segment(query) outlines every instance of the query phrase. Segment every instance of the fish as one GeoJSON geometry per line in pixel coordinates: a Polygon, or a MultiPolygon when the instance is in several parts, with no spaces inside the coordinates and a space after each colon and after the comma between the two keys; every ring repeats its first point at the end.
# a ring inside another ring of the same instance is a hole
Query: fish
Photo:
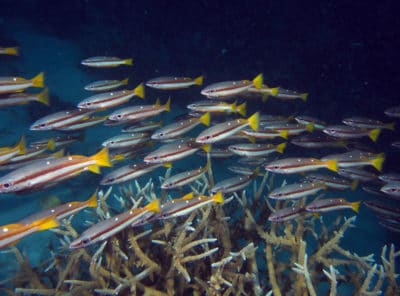
{"type": "Polygon", "coordinates": [[[31,79],[27,79],[20,77],[0,77],[0,94],[19,92],[20,92],[29,87],[33,87],[42,88],[44,87],[44,73],[42,72],[37,75],[31,79]]]}
{"type": "Polygon", "coordinates": [[[26,154],[25,139],[25,138],[26,137],[22,136],[18,143],[15,146],[11,147],[0,147],[0,164],[1,164],[8,161],[10,159],[17,155],[21,155],[26,154]]]}
{"type": "Polygon", "coordinates": [[[325,186],[333,189],[340,190],[344,190],[348,189],[355,190],[358,184],[358,182],[356,181],[352,181],[335,175],[329,174],[321,174],[313,173],[305,176],[305,179],[312,182],[316,182],[325,184],[325,186]]]}
{"type": "Polygon", "coordinates": [[[271,172],[285,174],[298,173],[316,170],[322,168],[326,168],[336,172],[338,168],[338,164],[336,159],[321,160],[314,158],[302,158],[288,158],[276,160],[268,163],[264,166],[266,170],[271,172]]]}
{"type": "Polygon", "coordinates": [[[91,116],[89,117],[85,117],[78,121],[68,125],[55,128],[55,130],[60,131],[66,132],[79,131],[96,125],[104,122],[107,120],[108,116],[91,116]]]}
{"type": "Polygon", "coordinates": [[[385,193],[391,196],[393,196],[399,198],[400,198],[400,182],[391,182],[389,183],[388,183],[382,187],[381,186],[380,191],[385,193]]]}
{"type": "Polygon", "coordinates": [[[269,193],[268,197],[272,199],[282,200],[297,199],[310,195],[317,193],[322,190],[326,190],[326,186],[324,183],[312,182],[307,182],[303,183],[294,183],[286,185],[276,188],[269,193]]]}
{"type": "Polygon", "coordinates": [[[338,210],[347,209],[351,209],[358,214],[360,203],[361,205],[361,201],[351,202],[348,201],[343,198],[330,198],[328,199],[323,199],[315,200],[305,206],[305,210],[308,212],[319,213],[323,213],[338,210]]]}
{"type": "Polygon", "coordinates": [[[304,207],[296,206],[291,206],[293,207],[288,207],[276,210],[269,215],[268,220],[272,222],[277,223],[283,222],[295,219],[305,213],[305,209],[304,207]]]}
{"type": "Polygon", "coordinates": [[[305,102],[306,102],[308,97],[308,93],[302,93],[295,91],[286,89],[279,87],[277,92],[276,95],[271,95],[279,99],[284,100],[289,100],[300,99],[305,102]]]}
{"type": "Polygon", "coordinates": [[[187,77],[162,76],[164,77],[160,77],[154,78],[146,82],[145,85],[152,88],[163,90],[174,90],[186,88],[195,85],[201,86],[203,83],[203,76],[199,76],[193,79],[188,77],[187,77]]]}
{"type": "Polygon", "coordinates": [[[207,126],[211,125],[210,124],[210,113],[205,113],[198,118],[191,118],[178,121],[164,126],[158,129],[151,134],[151,139],[156,140],[162,140],[173,139],[186,133],[193,129],[200,124],[207,126]]]}
{"type": "Polygon", "coordinates": [[[366,152],[359,150],[353,150],[346,153],[328,155],[322,158],[323,161],[327,161],[335,159],[337,161],[339,168],[355,167],[359,166],[370,165],[374,167],[379,171],[383,171],[382,170],[383,163],[385,159],[385,154],[383,153],[375,154],[377,153],[366,152]]]}
{"type": "Polygon", "coordinates": [[[391,143],[391,146],[396,148],[400,148],[400,141],[396,141],[396,142],[391,143]]]}
{"type": "Polygon", "coordinates": [[[107,219],[101,221],[87,229],[81,234],[75,240],[70,243],[69,248],[74,249],[82,248],[105,240],[118,233],[130,226],[139,220],[149,212],[160,212],[160,206],[158,200],[154,200],[144,207],[140,208],[134,208],[122,213],[107,219]]]}
{"type": "Polygon", "coordinates": [[[284,150],[286,146],[286,143],[282,143],[277,145],[271,144],[261,144],[245,143],[247,144],[239,143],[241,144],[236,144],[228,146],[228,149],[234,153],[240,156],[245,157],[261,157],[266,156],[274,152],[283,153],[284,150]]]}
{"type": "Polygon", "coordinates": [[[81,134],[77,135],[73,135],[55,136],[51,138],[45,138],[40,140],[34,141],[29,144],[29,147],[34,148],[42,148],[44,147],[50,150],[54,150],[59,148],[63,148],[77,141],[83,142],[84,136],[82,132],[81,134]]]}
{"type": "Polygon", "coordinates": [[[132,66],[133,64],[133,59],[131,58],[122,59],[117,57],[95,56],[97,57],[91,57],[86,59],[82,61],[81,62],[82,65],[90,67],[103,68],[113,67],[117,67],[121,65],[125,65],[132,66]]]}
{"type": "Polygon", "coordinates": [[[339,168],[338,170],[338,174],[342,176],[353,180],[357,180],[363,182],[370,182],[377,181],[379,176],[374,173],[358,167],[347,167],[345,168],[339,168]]]}
{"type": "Polygon", "coordinates": [[[398,173],[384,173],[386,174],[381,174],[378,178],[384,182],[387,183],[394,183],[399,182],[400,184],[400,174],[398,173]]]}
{"type": "Polygon", "coordinates": [[[19,48],[17,47],[0,47],[0,54],[5,55],[9,55],[18,56],[19,54],[19,48]]]}
{"type": "Polygon", "coordinates": [[[195,140],[198,143],[209,144],[217,142],[232,135],[233,135],[248,126],[250,126],[254,131],[258,130],[259,118],[259,113],[257,112],[253,114],[253,115],[246,119],[237,119],[217,124],[210,127],[205,130],[198,135],[195,140]]]}
{"type": "Polygon", "coordinates": [[[209,167],[209,163],[202,168],[186,171],[179,173],[165,179],[161,185],[161,189],[169,189],[178,188],[193,182],[202,176],[208,171],[209,167]]]}
{"type": "Polygon", "coordinates": [[[107,147],[111,149],[125,148],[134,146],[148,141],[150,136],[146,133],[140,132],[138,133],[126,133],[115,136],[103,141],[102,145],[103,147],[107,147]]]}
{"type": "Polygon", "coordinates": [[[16,244],[20,240],[25,237],[33,233],[40,231],[49,229],[54,228],[59,226],[59,222],[52,216],[46,217],[42,219],[36,220],[29,224],[22,224],[16,223],[0,226],[0,248],[4,248],[16,244]]]}
{"type": "Polygon", "coordinates": [[[306,125],[289,123],[271,123],[267,124],[263,124],[262,128],[265,130],[273,130],[279,133],[282,132],[286,131],[288,136],[291,136],[300,134],[304,132],[311,132],[314,130],[314,126],[311,123],[306,125]]]}
{"type": "Polygon", "coordinates": [[[125,90],[106,92],[97,94],[89,97],[83,100],[77,104],[77,108],[84,109],[106,109],[115,107],[128,102],[134,95],[143,99],[145,97],[143,84],[141,82],[138,86],[131,90],[125,90]]]}
{"type": "Polygon", "coordinates": [[[130,133],[145,132],[151,132],[157,129],[162,127],[162,121],[141,121],[132,125],[129,125],[125,127],[120,131],[130,133]]]}
{"type": "Polygon", "coordinates": [[[111,165],[108,154],[108,148],[104,148],[92,156],[72,155],[58,158],[44,159],[37,160],[32,163],[14,170],[7,174],[0,177],[0,193],[16,193],[45,187],[73,177],[85,171],[90,171],[95,173],[99,173],[99,167],[110,167],[111,165]]]}
{"type": "Polygon", "coordinates": [[[204,101],[199,101],[188,105],[187,108],[193,111],[199,112],[220,113],[218,112],[233,113],[237,113],[241,115],[241,116],[245,116],[246,114],[246,102],[242,103],[243,104],[238,105],[236,101],[232,103],[228,103],[223,101],[218,101],[206,100],[204,101]]]}
{"type": "Polygon", "coordinates": [[[289,138],[288,137],[288,131],[286,130],[281,131],[277,131],[269,129],[260,129],[256,131],[249,129],[244,128],[241,132],[242,133],[247,136],[252,138],[259,139],[273,139],[279,137],[285,139],[289,138]]]}
{"type": "Polygon", "coordinates": [[[347,125],[364,129],[385,129],[392,130],[392,132],[395,128],[395,123],[393,122],[389,123],[385,123],[379,120],[371,119],[372,118],[359,117],[353,116],[355,117],[346,118],[342,120],[343,123],[347,125]]]}
{"type": "Polygon", "coordinates": [[[384,215],[389,217],[400,218],[400,208],[392,205],[389,205],[385,203],[374,200],[368,200],[363,202],[365,205],[376,213],[380,215],[384,215]]]}
{"type": "Polygon", "coordinates": [[[34,221],[50,217],[52,217],[58,221],[60,221],[67,217],[76,213],[88,207],[93,208],[97,208],[97,197],[98,189],[85,201],[74,201],[61,204],[55,206],[33,214],[17,222],[20,224],[29,224],[34,223],[34,221]]]}
{"type": "Polygon", "coordinates": [[[106,91],[114,89],[119,87],[123,85],[127,85],[129,80],[130,79],[126,78],[122,80],[103,80],[97,81],[90,83],[85,86],[84,87],[85,90],[90,91],[106,91]]]}
{"type": "Polygon", "coordinates": [[[154,163],[171,162],[181,159],[193,154],[199,150],[202,149],[208,153],[210,150],[210,145],[206,144],[201,144],[196,142],[192,139],[186,139],[184,140],[179,140],[172,143],[166,144],[151,152],[144,157],[144,162],[150,163],[154,163]]]}
{"type": "Polygon", "coordinates": [[[315,148],[336,147],[347,148],[347,147],[349,143],[348,142],[344,140],[340,140],[336,138],[333,138],[329,136],[324,134],[320,135],[312,134],[309,134],[305,135],[301,135],[294,138],[289,141],[294,145],[306,148],[315,148]]]}
{"type": "Polygon", "coordinates": [[[252,86],[245,91],[247,92],[243,93],[248,96],[257,95],[261,95],[262,99],[262,102],[266,102],[268,96],[276,96],[278,93],[279,89],[278,87],[274,87],[272,88],[264,84],[261,84],[261,87],[252,86]]]}
{"type": "Polygon", "coordinates": [[[48,88],[46,88],[41,92],[36,94],[20,93],[12,94],[7,97],[4,98],[0,98],[0,108],[19,105],[23,105],[27,104],[31,102],[38,102],[43,104],[47,106],[49,106],[49,95],[48,88]]]}
{"type": "Polygon", "coordinates": [[[25,166],[34,162],[40,159],[48,159],[59,158],[64,156],[64,151],[63,149],[50,154],[45,154],[44,151],[48,149],[44,148],[28,148],[26,154],[20,155],[15,156],[7,161],[7,162],[0,165],[0,170],[12,170],[25,166]]]}
{"type": "Polygon", "coordinates": [[[250,184],[259,174],[259,169],[255,169],[252,175],[240,175],[217,182],[210,190],[211,193],[214,194],[218,192],[222,192],[223,194],[232,193],[237,191],[242,190],[250,184]]]}
{"type": "Polygon", "coordinates": [[[156,214],[152,217],[152,220],[163,220],[167,219],[174,218],[186,215],[192,212],[197,209],[209,204],[214,203],[222,204],[224,201],[222,192],[218,192],[210,196],[203,196],[205,195],[194,197],[192,191],[181,198],[177,199],[173,199],[170,201],[165,203],[160,206],[160,212],[156,214]]]}
{"type": "Polygon", "coordinates": [[[43,117],[37,120],[30,126],[30,130],[35,131],[53,130],[66,127],[66,126],[80,122],[84,119],[88,119],[90,114],[91,114],[95,111],[89,110],[71,109],[73,110],[65,110],[50,114],[43,117]]]}
{"type": "Polygon", "coordinates": [[[368,129],[356,127],[345,125],[331,125],[326,127],[322,130],[322,131],[327,134],[334,137],[348,139],[361,138],[367,136],[374,142],[376,142],[382,130],[378,128],[374,129],[368,129]]]}
{"type": "Polygon", "coordinates": [[[171,163],[140,163],[136,164],[131,164],[123,166],[112,171],[104,176],[100,182],[101,186],[117,184],[129,181],[135,179],[152,171],[162,166],[167,167],[171,167],[171,163]]]}
{"type": "Polygon", "coordinates": [[[395,106],[387,109],[384,111],[384,114],[390,117],[396,118],[400,118],[400,104],[399,106],[395,106]]]}
{"type": "Polygon", "coordinates": [[[108,116],[109,120],[116,121],[125,121],[134,120],[138,121],[150,117],[157,115],[165,111],[170,112],[170,105],[171,99],[170,101],[170,97],[164,106],[160,104],[159,100],[153,105],[146,105],[126,107],[115,111],[108,116]]]}
{"type": "Polygon", "coordinates": [[[316,118],[310,116],[300,115],[299,115],[294,117],[295,121],[296,121],[300,124],[304,125],[308,125],[311,124],[315,129],[319,130],[323,130],[326,126],[326,122],[316,118]]]}
{"type": "Polygon", "coordinates": [[[261,88],[263,81],[263,74],[258,74],[252,81],[248,80],[231,81],[227,81],[216,83],[209,85],[201,90],[201,94],[209,98],[217,99],[228,98],[240,94],[244,92],[248,89],[253,86],[256,88],[261,88]]]}

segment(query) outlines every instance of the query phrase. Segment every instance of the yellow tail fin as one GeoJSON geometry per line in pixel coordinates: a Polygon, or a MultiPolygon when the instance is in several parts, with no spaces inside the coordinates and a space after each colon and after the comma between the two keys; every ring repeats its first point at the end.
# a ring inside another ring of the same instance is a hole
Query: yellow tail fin
{"type": "Polygon", "coordinates": [[[358,202],[351,202],[352,211],[353,210],[355,210],[353,211],[357,213],[359,212],[359,208],[361,203],[361,201],[356,201],[358,202]]]}
{"type": "Polygon", "coordinates": [[[144,87],[143,83],[140,83],[134,90],[135,95],[143,99],[145,98],[145,94],[144,87]]]}
{"type": "Polygon", "coordinates": [[[217,203],[223,203],[224,201],[222,191],[218,191],[217,193],[212,196],[212,200],[217,203]]]}
{"type": "Polygon", "coordinates": [[[9,48],[4,48],[4,52],[9,55],[13,55],[18,56],[19,54],[19,52],[18,47],[7,47],[9,48]]]}
{"type": "Polygon", "coordinates": [[[200,76],[196,78],[195,77],[194,82],[195,84],[201,86],[203,83],[203,76],[200,76]]]}
{"type": "Polygon", "coordinates": [[[38,75],[31,79],[32,86],[35,87],[44,87],[44,73],[42,72],[41,71],[38,75]]]}
{"type": "Polygon", "coordinates": [[[337,160],[334,159],[326,161],[326,167],[330,170],[337,172],[338,170],[338,165],[337,160]]]}
{"type": "Polygon", "coordinates": [[[126,65],[132,66],[133,64],[133,59],[131,58],[127,59],[125,59],[124,62],[125,66],[126,65]]]}
{"type": "Polygon", "coordinates": [[[284,149],[285,149],[287,144],[286,143],[282,143],[276,146],[276,151],[280,153],[283,153],[284,149]]]}
{"type": "Polygon", "coordinates": [[[368,135],[370,139],[374,142],[376,142],[380,134],[381,130],[377,128],[378,129],[372,129],[369,133],[368,135]]]}
{"type": "Polygon", "coordinates": [[[315,128],[314,124],[313,123],[310,123],[306,124],[306,130],[309,132],[313,132],[315,128]]]}
{"type": "Polygon", "coordinates": [[[385,159],[385,155],[384,153],[380,153],[375,159],[371,160],[371,165],[377,169],[378,171],[382,171],[382,166],[385,159]]]}
{"type": "Polygon", "coordinates": [[[152,201],[145,207],[145,208],[150,211],[155,212],[160,212],[160,206],[159,201],[160,200],[156,199],[152,201]]]}
{"type": "Polygon", "coordinates": [[[395,130],[395,123],[393,122],[391,123],[385,124],[385,128],[390,130],[393,131],[395,130]]]}
{"type": "Polygon", "coordinates": [[[188,193],[179,199],[185,200],[189,200],[193,198],[194,196],[193,192],[189,192],[191,193],[188,193]]]}
{"type": "Polygon", "coordinates": [[[352,180],[351,186],[351,190],[354,191],[357,189],[359,181],[358,180],[354,180],[353,182],[352,180]]]}
{"type": "Polygon", "coordinates": [[[171,99],[170,96],[164,106],[165,111],[170,112],[171,108],[171,99]]]}
{"type": "Polygon", "coordinates": [[[129,78],[126,78],[122,80],[119,82],[123,85],[127,85],[129,81],[129,78]]]}
{"type": "Polygon", "coordinates": [[[97,164],[94,164],[89,166],[88,165],[87,169],[92,172],[96,174],[100,174],[101,173],[100,168],[97,164]]]}
{"type": "Polygon", "coordinates": [[[47,150],[49,150],[53,151],[55,148],[55,142],[54,138],[52,138],[47,142],[46,146],[47,150]]]}
{"type": "Polygon", "coordinates": [[[94,208],[97,207],[97,199],[98,189],[96,189],[96,190],[92,195],[86,202],[87,206],[90,207],[94,208]]]}
{"type": "Polygon", "coordinates": [[[37,101],[42,103],[48,106],[49,106],[49,93],[48,88],[45,88],[42,92],[38,94],[37,101]]]}
{"type": "Polygon", "coordinates": [[[274,87],[276,88],[271,88],[269,89],[270,93],[270,95],[275,97],[275,95],[276,97],[279,91],[279,87],[274,87]]]}
{"type": "Polygon", "coordinates": [[[283,138],[284,139],[288,139],[288,131],[286,130],[279,132],[279,136],[283,138]]]}
{"type": "Polygon", "coordinates": [[[111,167],[112,165],[109,158],[108,148],[106,147],[105,147],[98,152],[90,157],[91,159],[95,160],[96,164],[96,165],[100,166],[111,167]]]}
{"type": "Polygon", "coordinates": [[[172,167],[172,163],[170,162],[167,162],[163,163],[163,166],[166,168],[171,168],[172,167]]]}
{"type": "Polygon", "coordinates": [[[257,112],[255,113],[247,119],[250,127],[255,131],[257,131],[259,126],[259,112],[257,112]]]}
{"type": "Polygon", "coordinates": [[[263,74],[261,73],[257,75],[252,81],[255,88],[260,89],[262,87],[263,83],[263,74]]]}
{"type": "Polygon", "coordinates": [[[201,149],[207,153],[209,153],[211,150],[211,145],[209,144],[205,144],[201,146],[201,149]]]}
{"type": "Polygon", "coordinates": [[[303,93],[302,95],[301,93],[300,99],[304,101],[305,102],[306,102],[308,97],[308,93],[303,93]]]}
{"type": "Polygon", "coordinates": [[[55,216],[50,216],[36,221],[32,223],[32,226],[37,226],[39,231],[42,230],[44,230],[54,228],[59,226],[59,222],[57,221],[55,216]]]}
{"type": "Polygon", "coordinates": [[[25,137],[23,136],[21,136],[21,138],[17,145],[14,148],[19,151],[18,154],[22,155],[26,153],[26,146],[25,137]]]}
{"type": "Polygon", "coordinates": [[[246,116],[246,102],[245,102],[242,104],[237,106],[236,108],[236,112],[240,114],[242,116],[246,116]]]}
{"type": "Polygon", "coordinates": [[[210,124],[210,113],[206,112],[208,113],[206,113],[201,116],[200,115],[199,121],[203,124],[207,126],[211,125],[210,124]]]}

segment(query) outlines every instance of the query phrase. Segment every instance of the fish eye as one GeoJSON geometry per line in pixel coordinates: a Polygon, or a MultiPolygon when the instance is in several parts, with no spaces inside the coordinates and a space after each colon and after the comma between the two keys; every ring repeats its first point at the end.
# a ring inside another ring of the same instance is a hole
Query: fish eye
{"type": "Polygon", "coordinates": [[[12,184],[9,182],[5,182],[7,183],[3,183],[2,186],[3,188],[7,188],[11,187],[12,184]]]}
{"type": "Polygon", "coordinates": [[[210,139],[212,137],[210,136],[206,136],[206,139],[210,139]]]}
{"type": "Polygon", "coordinates": [[[154,160],[158,159],[158,156],[154,156],[153,158],[154,160]]]}
{"type": "Polygon", "coordinates": [[[161,137],[164,136],[164,133],[159,133],[160,138],[161,137]]]}
{"type": "Polygon", "coordinates": [[[44,123],[42,123],[38,126],[41,127],[45,127],[47,125],[44,123]]]}
{"type": "Polygon", "coordinates": [[[82,240],[82,244],[85,245],[89,244],[91,240],[89,238],[85,238],[83,239],[82,240]]]}
{"type": "Polygon", "coordinates": [[[119,118],[122,118],[122,114],[119,114],[115,117],[119,118]]]}
{"type": "Polygon", "coordinates": [[[93,103],[90,102],[87,102],[86,105],[89,106],[93,103]]]}

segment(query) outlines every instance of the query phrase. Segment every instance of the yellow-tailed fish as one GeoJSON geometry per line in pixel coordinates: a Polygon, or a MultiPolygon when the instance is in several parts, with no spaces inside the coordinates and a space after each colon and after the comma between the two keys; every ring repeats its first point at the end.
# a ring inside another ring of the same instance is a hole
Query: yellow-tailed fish
{"type": "Polygon", "coordinates": [[[282,153],[286,147],[286,143],[282,143],[277,145],[271,144],[267,144],[239,143],[241,144],[237,144],[231,145],[227,148],[234,153],[240,156],[247,157],[260,157],[268,155],[275,152],[282,153]]]}
{"type": "Polygon", "coordinates": [[[193,79],[188,77],[181,77],[167,76],[163,76],[165,77],[160,77],[152,79],[146,82],[146,86],[157,89],[166,90],[170,90],[181,89],[189,87],[195,85],[199,85],[200,87],[203,83],[203,76],[199,76],[193,79]]]}
{"type": "Polygon", "coordinates": [[[3,163],[7,161],[13,157],[17,155],[25,154],[26,152],[25,142],[25,138],[23,135],[20,140],[15,146],[11,147],[0,147],[0,163],[3,163]]]}
{"type": "Polygon", "coordinates": [[[305,210],[309,212],[318,213],[330,212],[331,211],[346,209],[351,209],[358,214],[360,203],[361,205],[361,201],[351,202],[348,201],[342,198],[330,198],[328,199],[321,199],[313,201],[305,206],[305,210]]]}
{"type": "Polygon", "coordinates": [[[140,220],[144,217],[149,218],[152,217],[147,215],[150,212],[160,212],[159,200],[154,200],[146,206],[141,208],[134,208],[110,218],[103,220],[92,226],[83,232],[79,237],[72,241],[69,247],[71,249],[73,249],[85,247],[95,243],[103,241],[127,228],[128,227],[133,226],[139,221],[144,222],[140,220]]]}
{"type": "Polygon", "coordinates": [[[5,55],[12,55],[17,56],[19,55],[19,51],[18,47],[0,47],[0,54],[5,55]]]}
{"type": "Polygon", "coordinates": [[[246,116],[246,102],[239,105],[238,105],[236,101],[232,103],[229,103],[222,101],[203,100],[205,101],[199,101],[188,105],[187,108],[194,111],[199,112],[219,113],[220,112],[233,113],[237,113],[241,115],[242,116],[246,116]]]}
{"type": "Polygon", "coordinates": [[[132,66],[133,62],[132,58],[120,59],[122,58],[115,57],[99,56],[95,56],[97,57],[92,57],[81,61],[81,64],[85,66],[91,67],[102,68],[117,67],[121,65],[125,65],[132,66]]]}
{"type": "Polygon", "coordinates": [[[337,161],[339,168],[353,167],[369,165],[375,167],[378,171],[382,171],[382,166],[385,159],[384,153],[375,153],[367,152],[359,150],[353,150],[345,153],[328,155],[320,159],[325,161],[334,159],[337,161]]]}
{"type": "Polygon", "coordinates": [[[242,190],[250,184],[252,180],[254,180],[259,174],[259,172],[257,168],[253,173],[252,175],[241,175],[223,180],[218,182],[211,188],[210,192],[214,194],[214,193],[221,192],[225,194],[230,193],[231,193],[242,190]]]}
{"type": "Polygon", "coordinates": [[[36,76],[31,79],[27,79],[19,77],[0,77],[0,94],[7,93],[9,93],[20,92],[29,87],[36,87],[40,88],[44,87],[44,73],[42,72],[36,76]]]}
{"type": "Polygon", "coordinates": [[[272,199],[282,200],[297,199],[310,195],[314,194],[322,190],[326,190],[326,186],[324,183],[314,182],[306,182],[302,183],[294,183],[285,185],[274,189],[269,193],[268,197],[272,199]]]}
{"type": "Polygon", "coordinates": [[[209,167],[209,164],[208,164],[202,168],[191,170],[176,174],[170,177],[165,179],[161,185],[162,190],[163,189],[169,189],[178,188],[180,187],[188,184],[195,181],[207,172],[209,167]]]}
{"type": "Polygon", "coordinates": [[[329,135],[334,137],[348,139],[352,139],[359,138],[367,136],[374,142],[376,142],[380,134],[381,130],[380,128],[372,129],[361,128],[353,126],[345,125],[331,125],[324,128],[323,132],[329,135]]]}
{"type": "Polygon", "coordinates": [[[48,89],[46,88],[41,92],[36,94],[20,93],[12,94],[4,98],[0,98],[0,108],[5,107],[19,105],[23,105],[27,104],[31,102],[39,102],[48,106],[49,104],[49,96],[48,89]]]}
{"type": "Polygon", "coordinates": [[[108,91],[119,87],[123,85],[127,85],[129,80],[127,77],[126,79],[120,80],[105,80],[97,81],[87,84],[84,88],[85,90],[90,91],[108,91]]]}
{"type": "Polygon", "coordinates": [[[115,136],[103,141],[102,146],[107,147],[113,149],[131,147],[148,141],[150,136],[146,133],[140,132],[137,133],[126,133],[115,136]]]}
{"type": "Polygon", "coordinates": [[[272,213],[269,215],[268,220],[272,222],[277,223],[288,221],[294,219],[295,219],[305,213],[305,209],[304,207],[296,206],[291,206],[293,207],[288,207],[276,210],[272,213]]]}
{"type": "Polygon", "coordinates": [[[107,92],[94,95],[87,98],[78,103],[77,107],[83,109],[103,109],[112,108],[128,102],[133,96],[137,96],[143,99],[144,97],[144,89],[143,84],[139,84],[137,87],[131,90],[124,90],[107,92]]]}
{"type": "Polygon", "coordinates": [[[36,121],[30,126],[30,130],[53,130],[61,128],[80,122],[84,119],[88,119],[90,114],[95,111],[90,110],[86,110],[75,109],[69,110],[61,111],[47,115],[41,118],[36,121]]]}
{"type": "Polygon", "coordinates": [[[104,122],[107,120],[108,116],[106,115],[104,116],[91,116],[82,118],[78,121],[68,125],[56,128],[55,129],[55,130],[67,132],[74,131],[80,131],[87,128],[91,127],[104,122]]]}
{"type": "Polygon", "coordinates": [[[346,118],[342,120],[343,123],[350,126],[367,129],[386,129],[393,130],[395,129],[395,125],[392,121],[392,123],[385,123],[379,120],[369,118],[359,117],[353,116],[355,117],[346,118]]]}
{"type": "Polygon", "coordinates": [[[96,173],[100,172],[99,166],[103,166],[107,167],[111,166],[108,154],[108,149],[106,148],[91,156],[73,155],[58,158],[44,159],[37,160],[32,163],[14,170],[0,178],[0,193],[22,192],[28,190],[45,187],[50,185],[73,177],[85,171],[90,171],[96,173]]]}
{"type": "Polygon", "coordinates": [[[338,163],[336,159],[321,160],[314,158],[286,158],[270,162],[265,165],[265,169],[272,172],[277,173],[285,174],[298,173],[310,171],[322,168],[326,168],[337,172],[338,167],[338,163]]]}

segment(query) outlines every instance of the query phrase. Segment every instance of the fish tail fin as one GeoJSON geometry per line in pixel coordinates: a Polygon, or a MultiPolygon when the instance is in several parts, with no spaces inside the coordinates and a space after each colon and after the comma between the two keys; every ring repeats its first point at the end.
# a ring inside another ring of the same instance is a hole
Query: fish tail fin
{"type": "Polygon", "coordinates": [[[257,75],[252,81],[255,88],[260,89],[262,87],[263,83],[263,74],[261,73],[257,75]]]}
{"type": "Polygon", "coordinates": [[[306,124],[306,130],[309,132],[313,132],[315,128],[314,124],[313,123],[310,123],[306,124]]]}
{"type": "Polygon", "coordinates": [[[300,99],[304,101],[305,102],[306,102],[309,94],[307,93],[303,93],[302,95],[301,93],[300,99]]]}
{"type": "Polygon", "coordinates": [[[98,189],[96,189],[96,190],[86,202],[87,206],[89,207],[96,208],[97,206],[97,199],[98,189]]]}
{"type": "Polygon", "coordinates": [[[55,158],[59,158],[64,156],[65,150],[63,149],[60,150],[51,154],[50,156],[55,158]]]}
{"type": "Polygon", "coordinates": [[[355,180],[351,182],[351,190],[354,191],[357,189],[359,182],[358,180],[355,180]]]}
{"type": "Polygon", "coordinates": [[[143,99],[145,98],[145,92],[143,83],[140,83],[139,85],[135,87],[134,92],[135,95],[143,99]]]}
{"type": "Polygon", "coordinates": [[[212,200],[217,203],[223,203],[224,201],[224,200],[223,196],[222,191],[219,191],[212,196],[212,200]]]}
{"type": "Polygon", "coordinates": [[[49,140],[46,145],[46,149],[49,150],[53,151],[55,148],[55,142],[54,138],[53,138],[49,139],[49,140]]]}
{"type": "Polygon", "coordinates": [[[382,129],[376,128],[378,129],[372,129],[369,133],[368,135],[370,139],[374,142],[376,142],[380,134],[381,130],[382,129]]]}
{"type": "Polygon", "coordinates": [[[361,203],[361,201],[357,201],[355,202],[351,202],[351,206],[353,211],[357,213],[359,212],[359,208],[361,203]]]}
{"type": "Polygon", "coordinates": [[[334,159],[326,161],[326,167],[330,170],[337,172],[338,170],[338,164],[336,159],[334,159]]]}
{"type": "Polygon", "coordinates": [[[279,132],[279,136],[283,138],[284,139],[288,139],[288,131],[286,130],[279,132]]]}
{"type": "Polygon", "coordinates": [[[126,79],[121,80],[121,84],[123,85],[127,85],[129,81],[129,78],[124,78],[126,79]]]}
{"type": "Polygon", "coordinates": [[[246,106],[247,106],[246,102],[245,102],[241,104],[236,107],[236,112],[240,114],[242,116],[246,116],[246,106]]]}
{"type": "Polygon", "coordinates": [[[206,126],[209,126],[210,124],[210,113],[208,112],[206,113],[201,116],[200,117],[199,119],[202,124],[206,126]]]}
{"type": "Polygon", "coordinates": [[[257,112],[255,113],[247,119],[250,127],[254,130],[257,131],[259,126],[259,112],[257,112]]]}
{"type": "Polygon", "coordinates": [[[270,88],[270,95],[275,97],[276,96],[277,96],[279,91],[279,87],[273,87],[275,88],[270,88]]]}
{"type": "Polygon", "coordinates": [[[167,162],[163,163],[163,166],[166,168],[171,168],[172,167],[172,163],[170,162],[167,162]]]}
{"type": "Polygon", "coordinates": [[[260,171],[259,167],[257,167],[250,176],[251,179],[254,179],[260,175],[259,172],[260,171]]]}
{"type": "Polygon", "coordinates": [[[47,106],[49,106],[49,92],[48,88],[45,88],[42,92],[38,94],[38,102],[45,104],[47,106]]]}
{"type": "Polygon", "coordinates": [[[121,153],[113,155],[111,161],[121,161],[125,159],[125,156],[121,153]]]}
{"type": "Polygon", "coordinates": [[[283,153],[285,148],[286,148],[287,143],[282,143],[276,146],[276,151],[280,153],[283,153]]]}
{"type": "Polygon", "coordinates": [[[51,216],[39,220],[33,223],[34,224],[38,226],[38,230],[45,230],[57,227],[59,226],[59,222],[57,220],[55,216],[51,216]]]}
{"type": "Polygon", "coordinates": [[[253,136],[247,135],[246,137],[250,143],[254,143],[252,144],[256,143],[256,138],[253,136]]]}
{"type": "Polygon", "coordinates": [[[91,159],[95,160],[97,166],[111,167],[112,165],[110,161],[108,150],[108,149],[109,148],[105,147],[98,152],[90,157],[91,159]]]}
{"type": "Polygon", "coordinates": [[[4,48],[4,52],[9,55],[13,55],[17,56],[19,55],[19,51],[18,47],[7,47],[9,48],[4,48]]]}
{"type": "Polygon", "coordinates": [[[153,212],[160,212],[160,204],[158,199],[156,199],[152,201],[148,204],[147,204],[145,208],[150,211],[153,212]]]}
{"type": "Polygon", "coordinates": [[[131,58],[127,59],[125,59],[124,62],[125,66],[126,65],[132,66],[133,64],[133,59],[131,58]]]}
{"type": "Polygon", "coordinates": [[[207,153],[209,153],[211,150],[211,145],[209,144],[205,144],[201,146],[201,149],[207,153]]]}
{"type": "Polygon", "coordinates": [[[201,86],[203,83],[204,78],[203,76],[199,76],[195,78],[194,81],[195,84],[201,86]]]}
{"type": "Polygon", "coordinates": [[[16,150],[19,151],[18,154],[22,155],[26,153],[26,145],[25,136],[23,135],[20,140],[15,147],[16,150]]]}
{"type": "Polygon", "coordinates": [[[382,169],[383,163],[385,159],[385,154],[383,153],[379,153],[381,154],[378,154],[376,158],[371,160],[371,165],[377,169],[378,171],[382,171],[382,169]]]}
{"type": "Polygon", "coordinates": [[[170,112],[171,108],[171,99],[170,96],[164,106],[165,111],[170,112]]]}
{"type": "Polygon", "coordinates": [[[194,196],[193,192],[190,192],[188,193],[182,197],[180,198],[183,200],[189,200],[193,198],[194,196]]]}
{"type": "Polygon", "coordinates": [[[87,169],[92,172],[96,174],[100,174],[101,173],[100,168],[97,164],[94,164],[89,166],[88,165],[87,169]]]}
{"type": "Polygon", "coordinates": [[[32,85],[34,87],[44,87],[44,72],[40,72],[39,74],[31,79],[32,85]]]}
{"type": "Polygon", "coordinates": [[[157,98],[155,104],[155,106],[160,106],[161,104],[160,100],[161,99],[157,98]]]}
{"type": "Polygon", "coordinates": [[[390,130],[393,131],[395,130],[395,123],[393,122],[391,123],[385,124],[385,128],[390,130]]]}
{"type": "Polygon", "coordinates": [[[262,95],[262,101],[264,104],[267,100],[269,95],[265,93],[262,95]]]}

